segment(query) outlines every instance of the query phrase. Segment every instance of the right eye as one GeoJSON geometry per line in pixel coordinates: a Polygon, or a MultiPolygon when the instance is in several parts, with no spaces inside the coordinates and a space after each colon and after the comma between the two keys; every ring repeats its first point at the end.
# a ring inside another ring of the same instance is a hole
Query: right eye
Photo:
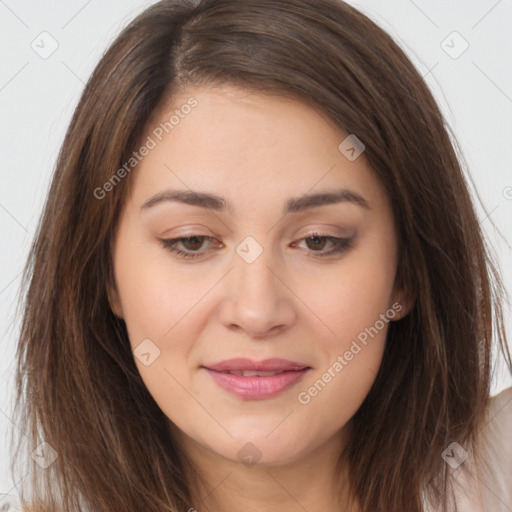
{"type": "Polygon", "coordinates": [[[197,235],[190,235],[192,236],[169,239],[161,239],[160,241],[163,247],[167,250],[178,255],[180,257],[188,259],[192,259],[200,256],[206,251],[199,251],[203,245],[204,240],[211,241],[215,241],[214,237],[197,235]],[[185,250],[178,248],[179,244],[186,249],[185,250]]]}

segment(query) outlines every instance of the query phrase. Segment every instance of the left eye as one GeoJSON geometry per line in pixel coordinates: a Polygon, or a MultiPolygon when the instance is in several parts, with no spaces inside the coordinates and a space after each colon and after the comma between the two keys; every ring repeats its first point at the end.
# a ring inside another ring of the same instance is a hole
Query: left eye
{"type": "MultiPolygon", "coordinates": [[[[299,242],[306,241],[307,248],[314,256],[323,257],[348,250],[352,245],[354,237],[350,238],[341,238],[320,234],[314,233],[309,236],[299,240],[299,242]],[[326,243],[331,243],[332,248],[328,250],[324,250],[326,243]]],[[[160,240],[164,248],[177,255],[184,258],[196,258],[201,256],[206,251],[200,251],[205,241],[213,242],[216,241],[213,237],[207,236],[194,235],[192,236],[170,239],[162,239],[160,240]],[[184,250],[178,248],[179,244],[186,249],[184,250]]]]}
{"type": "Polygon", "coordinates": [[[314,233],[309,236],[302,239],[299,242],[305,241],[308,248],[313,257],[325,257],[344,252],[352,247],[355,236],[348,238],[342,238],[325,235],[323,234],[314,233]],[[331,249],[324,251],[323,250],[327,242],[331,243],[331,249]]]}

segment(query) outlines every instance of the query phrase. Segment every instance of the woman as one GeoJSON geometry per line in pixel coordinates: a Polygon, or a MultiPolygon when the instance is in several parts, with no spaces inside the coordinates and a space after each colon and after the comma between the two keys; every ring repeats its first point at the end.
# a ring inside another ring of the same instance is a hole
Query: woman
{"type": "Polygon", "coordinates": [[[16,460],[22,468],[26,453],[32,470],[21,496],[25,510],[50,511],[70,510],[219,511],[228,510],[391,511],[475,510],[512,506],[510,439],[512,389],[489,401],[493,339],[511,364],[503,330],[500,281],[490,260],[461,169],[437,105],[420,75],[391,38],[360,12],[337,0],[165,0],[147,9],[123,31],[100,62],[85,89],[66,136],[25,276],[27,295],[18,353],[18,419],[31,426],[31,445],[19,447],[16,460]]]}

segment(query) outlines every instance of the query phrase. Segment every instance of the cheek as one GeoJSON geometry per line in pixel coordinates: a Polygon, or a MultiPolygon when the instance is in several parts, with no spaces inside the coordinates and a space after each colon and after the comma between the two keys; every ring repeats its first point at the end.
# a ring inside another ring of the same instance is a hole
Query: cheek
{"type": "Polygon", "coordinates": [[[324,324],[322,338],[338,348],[342,348],[346,343],[371,326],[392,306],[393,287],[395,276],[395,262],[393,249],[385,246],[380,251],[374,246],[357,250],[331,271],[321,271],[316,274],[303,273],[299,287],[306,298],[305,302],[324,324]]]}
{"type": "Polygon", "coordinates": [[[155,241],[132,243],[128,241],[129,237],[119,240],[115,255],[115,276],[124,319],[133,344],[140,338],[151,337],[162,339],[168,335],[194,307],[206,292],[208,287],[208,282],[183,272],[172,263],[168,254],[155,241]]]}
{"type": "Polygon", "coordinates": [[[343,425],[352,417],[365,399],[379,371],[385,347],[387,331],[391,320],[395,318],[397,310],[393,306],[392,296],[396,267],[394,246],[386,243],[386,238],[383,233],[380,240],[376,239],[359,248],[339,266],[338,279],[335,272],[315,280],[322,286],[313,287],[312,282],[305,285],[309,290],[308,299],[325,325],[316,345],[323,353],[322,360],[309,379],[300,386],[297,402],[309,412],[309,417],[314,422],[316,417],[327,428],[343,425]]]}
{"type": "Polygon", "coordinates": [[[323,347],[324,357],[309,378],[299,387],[296,398],[298,405],[303,411],[311,428],[322,431],[327,435],[331,434],[348,423],[364,401],[372,386],[380,368],[385,347],[387,330],[389,326],[389,320],[381,320],[380,314],[390,310],[366,307],[351,315],[347,308],[347,313],[339,317],[337,323],[333,322],[338,334],[335,342],[326,342],[323,347]]]}

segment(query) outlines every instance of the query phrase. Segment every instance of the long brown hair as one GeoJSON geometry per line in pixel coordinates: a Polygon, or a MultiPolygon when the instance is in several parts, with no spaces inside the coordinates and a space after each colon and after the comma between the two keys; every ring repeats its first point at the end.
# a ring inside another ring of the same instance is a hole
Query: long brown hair
{"type": "Polygon", "coordinates": [[[167,419],[147,390],[134,363],[125,324],[110,310],[107,291],[113,277],[111,243],[130,178],[126,177],[99,200],[96,193],[132,155],[152,114],[177,90],[191,85],[225,83],[292,96],[316,106],[341,128],[356,135],[367,146],[364,155],[387,190],[393,207],[399,239],[398,286],[410,291],[416,299],[412,310],[404,319],[390,324],[384,357],[374,385],[353,419],[353,434],[347,450],[351,488],[364,512],[383,510],[402,512],[423,511],[422,494],[432,499],[447,497],[447,472],[440,454],[453,440],[463,445],[472,440],[483,417],[490,392],[493,338],[509,361],[500,303],[503,290],[483,238],[460,163],[441,114],[424,80],[392,38],[360,12],[338,0],[164,0],[148,8],[123,30],[100,61],[85,88],[65,138],[24,275],[24,310],[17,356],[17,422],[27,426],[30,441],[19,438],[13,471],[30,467],[21,496],[24,505],[38,511],[116,511],[143,510],[147,512],[188,510],[193,502],[184,470],[187,462],[168,429],[167,419]],[[29,455],[44,440],[59,457],[45,470],[29,455]]]}

